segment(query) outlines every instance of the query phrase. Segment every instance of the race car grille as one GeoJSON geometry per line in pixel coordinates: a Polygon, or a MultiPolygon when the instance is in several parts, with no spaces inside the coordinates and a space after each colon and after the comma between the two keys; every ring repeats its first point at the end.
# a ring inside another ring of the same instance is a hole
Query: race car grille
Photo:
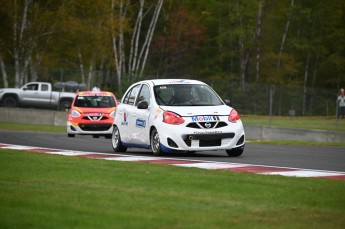
{"type": "Polygon", "coordinates": [[[108,120],[109,118],[105,116],[85,116],[81,118],[84,120],[95,121],[108,120]]]}
{"type": "Polygon", "coordinates": [[[110,129],[111,128],[111,124],[79,124],[79,127],[84,131],[106,131],[110,129]]]}
{"type": "Polygon", "coordinates": [[[205,129],[216,128],[220,128],[228,125],[224,122],[193,122],[186,125],[186,127],[188,127],[198,129],[205,129]]]}
{"type": "Polygon", "coordinates": [[[182,136],[183,139],[187,146],[191,147],[193,139],[194,140],[198,140],[199,142],[199,147],[204,147],[221,146],[222,139],[228,138],[232,138],[236,135],[233,133],[223,133],[219,134],[194,134],[182,136]]]}

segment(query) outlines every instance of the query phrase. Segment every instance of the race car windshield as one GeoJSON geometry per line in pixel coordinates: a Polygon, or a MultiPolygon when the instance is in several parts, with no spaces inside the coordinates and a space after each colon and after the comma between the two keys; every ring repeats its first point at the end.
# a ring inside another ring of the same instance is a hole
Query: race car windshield
{"type": "Polygon", "coordinates": [[[154,87],[154,91],[156,100],[158,105],[169,106],[214,106],[223,105],[223,103],[216,93],[207,85],[195,84],[170,84],[168,85],[158,85],[154,87]]]}
{"type": "Polygon", "coordinates": [[[85,96],[78,96],[75,101],[74,106],[78,107],[82,107],[101,108],[106,108],[115,107],[116,105],[116,104],[113,97],[111,96],[87,96],[83,95],[85,96]]]}

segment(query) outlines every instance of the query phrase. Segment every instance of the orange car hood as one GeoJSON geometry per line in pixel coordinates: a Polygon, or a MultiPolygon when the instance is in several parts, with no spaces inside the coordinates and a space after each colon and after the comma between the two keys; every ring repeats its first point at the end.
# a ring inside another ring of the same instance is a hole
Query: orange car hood
{"type": "Polygon", "coordinates": [[[81,113],[85,114],[86,113],[108,113],[108,114],[115,110],[116,109],[115,107],[105,108],[97,108],[81,107],[74,107],[74,109],[81,113]]]}

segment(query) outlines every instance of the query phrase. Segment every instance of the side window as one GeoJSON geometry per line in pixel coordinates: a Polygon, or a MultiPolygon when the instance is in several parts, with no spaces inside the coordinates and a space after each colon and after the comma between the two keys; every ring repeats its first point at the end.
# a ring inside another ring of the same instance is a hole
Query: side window
{"type": "Polygon", "coordinates": [[[30,84],[26,86],[27,91],[28,90],[32,90],[37,91],[38,89],[38,84],[30,84]]]}
{"type": "Polygon", "coordinates": [[[131,89],[122,99],[121,103],[126,104],[128,104],[128,99],[130,98],[128,98],[131,92],[131,89]]]}
{"type": "Polygon", "coordinates": [[[46,84],[41,84],[41,91],[48,91],[48,85],[46,84]]]}
{"type": "Polygon", "coordinates": [[[138,93],[139,89],[141,85],[139,85],[141,84],[134,86],[126,95],[124,99],[123,98],[123,103],[125,104],[134,105],[135,100],[138,93]]]}
{"type": "Polygon", "coordinates": [[[137,100],[136,105],[141,101],[147,101],[150,105],[150,91],[148,86],[147,85],[143,85],[142,89],[141,90],[137,100]]]}

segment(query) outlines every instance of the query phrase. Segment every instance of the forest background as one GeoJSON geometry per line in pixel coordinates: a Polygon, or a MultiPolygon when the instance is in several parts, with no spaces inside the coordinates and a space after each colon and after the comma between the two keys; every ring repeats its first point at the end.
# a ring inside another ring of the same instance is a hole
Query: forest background
{"type": "Polygon", "coordinates": [[[54,83],[61,81],[74,81],[85,84],[89,88],[98,83],[103,90],[113,91],[119,99],[131,83],[146,79],[169,78],[188,78],[201,80],[211,85],[222,98],[231,100],[235,108],[242,114],[273,115],[300,115],[333,116],[336,112],[336,100],[339,89],[345,87],[345,1],[339,0],[140,0],[0,0],[0,62],[1,76],[0,87],[19,87],[29,81],[46,81],[54,83]]]}

